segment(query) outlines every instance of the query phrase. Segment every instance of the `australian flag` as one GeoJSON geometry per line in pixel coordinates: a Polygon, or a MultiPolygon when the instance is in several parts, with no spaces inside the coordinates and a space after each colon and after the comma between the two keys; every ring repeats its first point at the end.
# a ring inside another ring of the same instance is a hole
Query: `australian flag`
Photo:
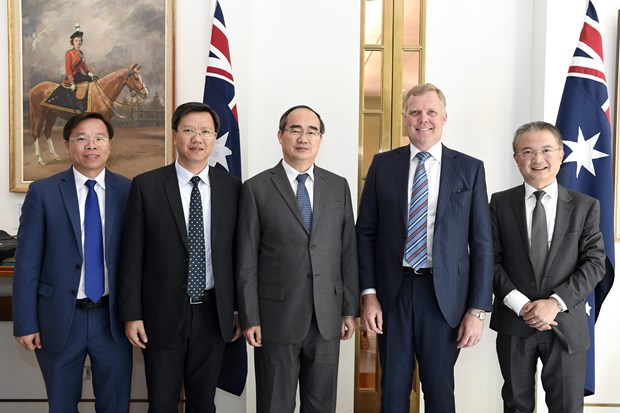
{"type": "Polygon", "coordinates": [[[614,200],[612,142],[608,88],[604,68],[602,41],[597,14],[593,4],[589,0],[584,24],[568,72],[560,105],[556,124],[563,134],[565,147],[565,156],[558,178],[560,184],[598,199],[601,207],[600,227],[603,235],[606,253],[606,274],[587,301],[587,306],[591,343],[587,356],[585,395],[593,395],[595,390],[594,325],[604,299],[611,288],[614,278],[614,200]]]}
{"type": "Polygon", "coordinates": [[[221,124],[216,145],[209,159],[209,165],[227,170],[233,175],[241,179],[240,140],[235,88],[225,21],[219,1],[212,1],[213,14],[211,40],[208,63],[206,73],[203,102],[212,107],[219,115],[221,124]]]}
{"type": "MultiPolygon", "coordinates": [[[[225,21],[219,1],[212,1],[213,20],[208,63],[206,73],[203,102],[207,104],[215,110],[220,117],[221,123],[215,147],[209,159],[210,166],[226,170],[241,180],[240,139],[235,88],[225,21]]],[[[219,388],[236,395],[240,396],[244,389],[248,370],[246,344],[245,340],[242,336],[234,342],[227,344],[223,360],[218,384],[219,388]]]]}

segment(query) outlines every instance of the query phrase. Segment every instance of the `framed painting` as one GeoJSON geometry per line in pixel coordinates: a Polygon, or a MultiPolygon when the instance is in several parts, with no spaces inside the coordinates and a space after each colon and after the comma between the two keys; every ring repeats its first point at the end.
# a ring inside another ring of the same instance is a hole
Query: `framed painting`
{"type": "Polygon", "coordinates": [[[115,132],[107,167],[131,179],[138,174],[167,164],[174,158],[170,120],[174,106],[174,0],[134,0],[129,2],[117,0],[86,2],[71,0],[8,0],[10,116],[10,192],[26,192],[30,182],[50,176],[71,166],[61,131],[67,118],[82,112],[100,112],[112,123],[115,132]]]}

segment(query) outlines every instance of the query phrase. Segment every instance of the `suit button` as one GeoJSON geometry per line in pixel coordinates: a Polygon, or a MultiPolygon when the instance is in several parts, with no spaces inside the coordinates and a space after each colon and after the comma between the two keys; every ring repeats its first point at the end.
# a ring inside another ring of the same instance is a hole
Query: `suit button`
{"type": "Polygon", "coordinates": [[[185,285],[184,283],[182,286],[182,290],[183,288],[185,290],[187,287],[186,283],[185,285]]]}
{"type": "Polygon", "coordinates": [[[75,267],[75,269],[80,270],[81,268],[81,264],[76,264],[75,267]]]}
{"type": "Polygon", "coordinates": [[[532,282],[528,285],[533,288],[536,287],[536,283],[534,282],[532,282]]]}
{"type": "Polygon", "coordinates": [[[313,275],[316,277],[319,277],[321,275],[317,273],[313,275]]]}
{"type": "Polygon", "coordinates": [[[72,296],[76,296],[77,295],[77,291],[75,290],[71,290],[70,293],[72,296]]]}

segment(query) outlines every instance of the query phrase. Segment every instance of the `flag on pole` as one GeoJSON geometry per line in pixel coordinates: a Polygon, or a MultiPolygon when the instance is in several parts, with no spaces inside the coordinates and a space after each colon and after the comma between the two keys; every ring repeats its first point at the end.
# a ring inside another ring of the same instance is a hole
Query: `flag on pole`
{"type": "MultiPolygon", "coordinates": [[[[213,19],[208,64],[206,71],[203,101],[216,111],[221,121],[215,146],[209,160],[209,166],[224,169],[241,180],[240,139],[235,89],[227,33],[223,13],[218,0],[211,2],[213,19]]],[[[221,390],[240,396],[244,389],[248,370],[246,343],[243,336],[233,342],[227,344],[222,362],[218,386],[221,390]]]]}
{"type": "Polygon", "coordinates": [[[610,124],[609,98],[604,66],[602,41],[597,13],[592,2],[588,0],[588,6],[583,27],[568,72],[558,114],[556,125],[563,133],[565,148],[565,157],[558,178],[559,183],[569,188],[589,195],[599,200],[601,208],[600,227],[603,235],[606,253],[606,274],[586,303],[589,325],[591,344],[587,354],[585,395],[593,395],[595,390],[594,325],[601,308],[602,302],[612,286],[614,278],[614,201],[612,139],[610,124]]]}
{"type": "Polygon", "coordinates": [[[227,34],[223,13],[218,0],[211,2],[213,18],[210,49],[206,72],[203,102],[207,104],[217,112],[221,120],[221,124],[215,147],[209,159],[210,166],[225,169],[233,175],[241,179],[240,140],[235,88],[227,34]]]}

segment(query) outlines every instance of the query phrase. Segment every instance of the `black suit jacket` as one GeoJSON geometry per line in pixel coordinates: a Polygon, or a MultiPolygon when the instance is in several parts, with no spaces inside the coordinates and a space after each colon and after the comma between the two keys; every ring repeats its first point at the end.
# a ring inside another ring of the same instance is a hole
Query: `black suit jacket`
{"type": "MultiPolygon", "coordinates": [[[[188,240],[175,166],[173,164],[137,176],[132,183],[126,216],[120,274],[119,309],[120,318],[125,321],[143,319],[150,346],[168,347],[178,335],[184,313],[187,309],[188,240]]],[[[230,174],[210,167],[209,174],[211,186],[211,240],[212,262],[215,284],[217,308],[221,333],[224,340],[229,343],[232,335],[234,300],[234,246],[237,211],[241,187],[241,182],[230,174]]]]}
{"type": "Polygon", "coordinates": [[[532,300],[549,298],[555,292],[567,304],[568,310],[557,315],[558,326],[552,328],[569,352],[584,351],[589,347],[589,338],[585,300],[605,274],[605,254],[602,236],[599,229],[600,209],[599,202],[593,198],[558,186],[558,202],[553,236],[548,255],[543,279],[538,284],[530,259],[525,206],[525,187],[521,185],[492,195],[490,206],[493,231],[495,270],[494,286],[495,302],[490,327],[501,334],[525,337],[533,334],[536,330],[526,325],[522,318],[503,304],[504,297],[515,288],[532,300]]]}

